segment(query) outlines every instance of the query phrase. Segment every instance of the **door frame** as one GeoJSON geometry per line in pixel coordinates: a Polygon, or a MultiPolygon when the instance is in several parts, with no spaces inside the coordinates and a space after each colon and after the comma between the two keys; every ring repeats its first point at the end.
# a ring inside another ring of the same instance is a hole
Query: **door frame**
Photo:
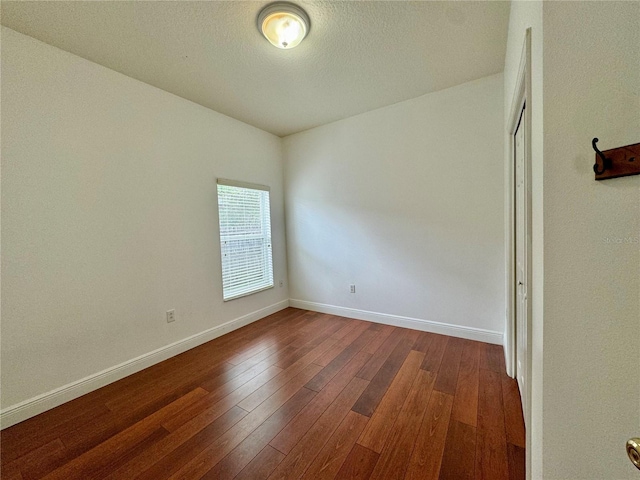
{"type": "MultiPolygon", "coordinates": [[[[506,146],[508,150],[506,155],[505,182],[506,282],[506,299],[505,352],[507,372],[511,377],[515,377],[517,366],[516,309],[517,293],[516,287],[515,208],[515,147],[514,135],[518,126],[522,110],[524,107],[525,135],[525,163],[524,176],[526,204],[525,209],[526,213],[525,226],[531,239],[531,206],[532,202],[531,189],[531,34],[531,28],[527,28],[525,35],[515,89],[506,126],[506,146]]],[[[527,312],[527,354],[525,358],[526,380],[526,398],[522,399],[527,441],[527,456],[529,459],[530,445],[531,406],[531,377],[532,353],[531,348],[532,330],[531,326],[532,314],[532,264],[531,243],[526,244],[526,283],[528,300],[526,304],[527,312]]]]}

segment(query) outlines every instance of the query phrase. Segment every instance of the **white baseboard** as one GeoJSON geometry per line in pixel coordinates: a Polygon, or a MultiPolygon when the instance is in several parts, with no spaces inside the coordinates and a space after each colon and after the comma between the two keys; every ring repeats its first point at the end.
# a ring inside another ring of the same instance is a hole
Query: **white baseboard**
{"type": "Polygon", "coordinates": [[[303,309],[340,316],[390,325],[457,337],[494,344],[503,345],[503,333],[499,332],[471,327],[450,324],[414,318],[336,306],[300,300],[290,298],[289,303],[291,307],[303,309]]]}
{"type": "Polygon", "coordinates": [[[181,353],[288,307],[290,301],[284,300],[277,303],[178,341],[86,377],[45,393],[6,408],[0,412],[0,424],[3,429],[46,411],[137,372],[181,353]]]}

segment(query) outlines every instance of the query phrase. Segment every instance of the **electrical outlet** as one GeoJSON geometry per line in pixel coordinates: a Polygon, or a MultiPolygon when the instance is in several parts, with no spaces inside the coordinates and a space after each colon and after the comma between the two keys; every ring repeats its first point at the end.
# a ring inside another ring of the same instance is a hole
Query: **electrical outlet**
{"type": "Polygon", "coordinates": [[[351,284],[350,287],[350,293],[356,293],[356,288],[355,284],[351,284]]]}
{"type": "Polygon", "coordinates": [[[280,280],[279,282],[279,286],[281,289],[284,285],[284,284],[283,280],[280,280]]]}
{"type": "Polygon", "coordinates": [[[166,317],[167,323],[170,323],[175,321],[175,311],[173,308],[172,310],[168,310],[166,313],[166,317]]]}

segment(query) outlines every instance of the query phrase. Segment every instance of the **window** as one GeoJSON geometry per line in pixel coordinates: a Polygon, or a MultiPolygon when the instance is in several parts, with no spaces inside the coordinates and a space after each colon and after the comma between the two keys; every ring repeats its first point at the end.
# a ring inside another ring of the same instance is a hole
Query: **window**
{"type": "Polygon", "coordinates": [[[224,301],[251,294],[274,286],[271,237],[270,208],[269,187],[219,179],[217,184],[222,266],[223,296],[224,301]]]}

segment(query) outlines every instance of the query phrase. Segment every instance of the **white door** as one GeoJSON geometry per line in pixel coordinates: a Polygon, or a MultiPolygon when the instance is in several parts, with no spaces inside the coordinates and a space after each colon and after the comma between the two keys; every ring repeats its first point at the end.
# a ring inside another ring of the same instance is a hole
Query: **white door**
{"type": "Polygon", "coordinates": [[[516,377],[520,390],[523,407],[523,411],[527,411],[527,354],[528,297],[528,247],[530,243],[528,224],[528,201],[527,188],[528,184],[526,154],[526,126],[525,105],[520,113],[520,119],[514,135],[515,189],[514,195],[515,201],[515,280],[516,304],[515,313],[516,319],[515,323],[516,343],[516,377]]]}

